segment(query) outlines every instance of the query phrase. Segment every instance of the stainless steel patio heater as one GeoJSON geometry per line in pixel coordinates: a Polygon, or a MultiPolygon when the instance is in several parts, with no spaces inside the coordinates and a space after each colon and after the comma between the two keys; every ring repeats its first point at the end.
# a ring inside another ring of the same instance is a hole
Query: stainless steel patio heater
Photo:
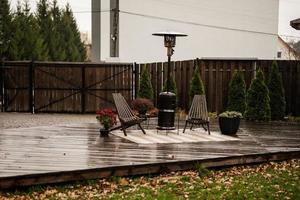
{"type": "MultiPolygon", "coordinates": [[[[159,111],[158,116],[158,124],[157,129],[162,130],[174,130],[175,128],[174,124],[175,118],[176,100],[176,96],[174,93],[170,92],[169,84],[167,84],[166,92],[163,92],[159,94],[158,103],[158,107],[159,111]]],[[[163,36],[164,38],[164,44],[167,49],[168,62],[167,83],[170,81],[171,63],[171,55],[172,57],[174,51],[173,48],[176,44],[176,37],[182,37],[187,36],[186,34],[175,32],[159,32],[157,33],[153,33],[154,36],[163,36]]]]}

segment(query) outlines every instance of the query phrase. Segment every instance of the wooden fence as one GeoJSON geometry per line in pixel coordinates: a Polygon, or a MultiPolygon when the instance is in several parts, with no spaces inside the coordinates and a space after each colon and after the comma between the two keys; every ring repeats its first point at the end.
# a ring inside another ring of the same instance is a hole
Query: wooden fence
{"type": "Polygon", "coordinates": [[[97,64],[93,63],[69,63],[47,62],[2,62],[1,73],[1,83],[2,111],[23,112],[61,112],[82,113],[95,112],[97,109],[109,106],[112,107],[112,97],[111,93],[117,91],[121,92],[129,101],[133,96],[133,64],[119,63],[120,64],[110,63],[97,64]]]}
{"type": "MultiPolygon", "coordinates": [[[[2,111],[23,112],[64,112],[81,113],[94,112],[100,108],[112,106],[111,92],[120,92],[125,96],[128,101],[134,98],[139,84],[140,73],[145,67],[150,73],[155,95],[154,101],[157,105],[157,97],[162,90],[165,81],[167,76],[167,63],[150,63],[140,64],[116,63],[69,63],[47,62],[2,62],[0,70],[1,82],[1,94],[2,111]]],[[[239,69],[243,71],[247,87],[248,88],[258,68],[262,69],[267,80],[271,65],[272,60],[220,60],[197,59],[191,60],[172,62],[171,72],[175,78],[177,86],[179,106],[187,110],[189,106],[189,96],[190,82],[197,64],[200,70],[200,74],[204,84],[207,98],[208,108],[209,112],[221,112],[226,109],[228,89],[228,85],[235,69],[239,69]]],[[[300,115],[300,61],[278,61],[279,67],[282,75],[287,105],[287,114],[300,115]]]]}
{"type": "MultiPolygon", "coordinates": [[[[175,77],[177,88],[178,101],[179,107],[187,110],[189,106],[189,96],[190,82],[196,66],[197,64],[199,66],[201,78],[205,86],[205,90],[207,98],[208,108],[209,112],[223,112],[226,108],[229,82],[233,74],[234,70],[238,69],[243,71],[247,88],[249,88],[251,81],[255,75],[257,69],[261,68],[263,71],[267,81],[272,61],[273,60],[221,60],[197,59],[195,60],[177,61],[171,63],[171,74],[175,77]]],[[[300,61],[277,61],[282,75],[287,104],[286,109],[287,114],[300,115],[300,61]]],[[[167,76],[167,63],[146,63],[142,64],[138,64],[136,68],[140,73],[145,67],[150,73],[155,95],[155,104],[157,104],[157,97],[162,90],[165,81],[167,76]]]]}

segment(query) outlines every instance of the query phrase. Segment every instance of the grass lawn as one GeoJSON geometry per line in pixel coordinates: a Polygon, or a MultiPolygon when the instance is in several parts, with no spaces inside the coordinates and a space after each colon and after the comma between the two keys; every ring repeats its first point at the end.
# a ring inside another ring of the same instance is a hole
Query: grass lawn
{"type": "Polygon", "coordinates": [[[147,176],[126,178],[112,177],[108,179],[104,179],[52,186],[36,186],[21,190],[7,191],[0,191],[0,200],[5,199],[144,199],[219,199],[300,199],[300,159],[276,163],[268,163],[259,165],[234,167],[221,170],[207,170],[200,165],[196,166],[196,170],[192,171],[179,172],[155,176],[147,176]]]}

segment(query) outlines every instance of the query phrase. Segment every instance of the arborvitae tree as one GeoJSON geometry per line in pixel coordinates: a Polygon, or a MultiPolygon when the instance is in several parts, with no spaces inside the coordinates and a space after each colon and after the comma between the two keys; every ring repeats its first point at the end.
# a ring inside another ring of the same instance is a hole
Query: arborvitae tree
{"type": "Polygon", "coordinates": [[[12,30],[12,17],[10,13],[10,5],[8,2],[8,0],[1,0],[0,3],[0,59],[4,58],[8,59],[10,58],[9,53],[9,49],[11,40],[12,30]]]}
{"type": "Polygon", "coordinates": [[[284,118],[285,114],[285,106],[286,104],[284,95],[284,91],[282,82],[282,78],[278,68],[277,62],[274,60],[272,63],[271,73],[270,73],[268,85],[269,90],[270,94],[269,93],[270,99],[271,115],[271,119],[274,120],[280,120],[284,118]]]}
{"type": "Polygon", "coordinates": [[[169,92],[171,92],[175,94],[177,94],[177,89],[175,80],[173,76],[170,76],[170,79],[167,79],[164,85],[163,90],[163,91],[167,91],[168,88],[169,92]]]}
{"type": "Polygon", "coordinates": [[[150,74],[149,74],[148,70],[144,69],[142,72],[140,80],[139,90],[138,93],[138,97],[140,98],[144,98],[148,99],[153,100],[153,89],[150,78],[150,74]]]}
{"type": "Polygon", "coordinates": [[[264,77],[263,73],[260,69],[257,73],[256,78],[252,81],[246,97],[246,108],[245,115],[246,119],[251,120],[267,121],[270,120],[271,116],[270,104],[269,91],[264,81],[264,77]]]}
{"type": "Polygon", "coordinates": [[[199,94],[199,95],[204,94],[205,94],[205,91],[203,83],[201,79],[200,74],[199,68],[197,65],[193,75],[192,79],[190,83],[190,92],[189,90],[190,102],[191,102],[194,96],[194,95],[199,94]]]}
{"type": "Polygon", "coordinates": [[[245,112],[246,102],[246,86],[244,78],[242,72],[236,70],[234,73],[232,78],[229,84],[228,100],[228,104],[227,109],[231,111],[235,111],[239,112],[243,114],[245,112]]]}

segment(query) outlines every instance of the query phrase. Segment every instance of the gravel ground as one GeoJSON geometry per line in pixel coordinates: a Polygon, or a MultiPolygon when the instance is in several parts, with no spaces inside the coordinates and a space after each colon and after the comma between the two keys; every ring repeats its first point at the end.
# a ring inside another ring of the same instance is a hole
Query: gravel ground
{"type": "Polygon", "coordinates": [[[83,115],[79,114],[42,114],[20,113],[4,113],[0,112],[0,129],[16,128],[27,127],[41,126],[50,125],[64,124],[85,123],[91,123],[96,122],[95,114],[87,114],[83,115]]]}

